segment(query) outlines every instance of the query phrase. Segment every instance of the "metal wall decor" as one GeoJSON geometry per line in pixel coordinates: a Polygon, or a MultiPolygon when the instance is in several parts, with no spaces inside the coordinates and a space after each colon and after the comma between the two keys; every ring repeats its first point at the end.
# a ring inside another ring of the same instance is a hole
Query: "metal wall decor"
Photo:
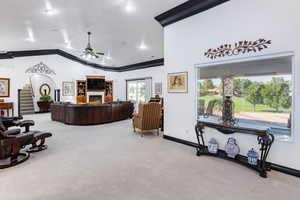
{"type": "Polygon", "coordinates": [[[27,69],[25,73],[37,73],[51,75],[56,75],[56,73],[46,65],[42,62],[38,63],[40,64],[34,65],[34,66],[27,69]]]}
{"type": "Polygon", "coordinates": [[[215,49],[212,48],[207,51],[204,55],[209,58],[212,59],[214,59],[227,56],[231,56],[248,53],[253,52],[259,52],[269,47],[268,45],[269,45],[273,42],[270,40],[263,39],[259,39],[255,41],[246,41],[248,40],[236,42],[234,45],[230,44],[225,44],[215,49]]]}

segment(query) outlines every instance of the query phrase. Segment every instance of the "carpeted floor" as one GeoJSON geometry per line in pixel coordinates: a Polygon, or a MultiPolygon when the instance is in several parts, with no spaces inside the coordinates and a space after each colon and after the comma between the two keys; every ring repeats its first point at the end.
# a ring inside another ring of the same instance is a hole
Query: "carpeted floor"
{"type": "Polygon", "coordinates": [[[144,138],[132,132],[130,120],[105,125],[84,127],[68,126],[61,123],[51,121],[49,113],[25,117],[37,120],[35,129],[49,130],[54,133],[54,137],[48,140],[49,150],[31,155],[30,160],[16,167],[0,171],[0,200],[7,200],[145,200],[252,200],[256,199],[265,200],[279,200],[284,199],[295,200],[300,198],[300,179],[295,177],[272,171],[267,179],[260,178],[255,172],[230,162],[210,157],[196,157],[194,149],[186,146],[168,141],[147,133],[144,138]]]}

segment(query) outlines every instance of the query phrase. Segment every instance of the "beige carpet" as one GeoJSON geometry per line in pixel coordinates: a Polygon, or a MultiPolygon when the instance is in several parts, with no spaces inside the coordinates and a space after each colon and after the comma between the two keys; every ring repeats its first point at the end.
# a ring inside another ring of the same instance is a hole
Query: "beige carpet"
{"type": "Polygon", "coordinates": [[[44,129],[52,131],[55,136],[49,140],[49,150],[33,154],[30,160],[16,167],[0,171],[0,200],[7,200],[145,200],[256,200],[279,200],[283,199],[294,200],[300,200],[300,179],[295,177],[272,171],[267,179],[260,178],[255,172],[230,162],[210,157],[196,157],[194,149],[186,146],[168,141],[147,133],[144,138],[132,133],[130,121],[125,121],[99,126],[81,127],[69,126],[56,122],[52,122],[48,113],[26,117],[36,119],[36,129],[44,129]]]}

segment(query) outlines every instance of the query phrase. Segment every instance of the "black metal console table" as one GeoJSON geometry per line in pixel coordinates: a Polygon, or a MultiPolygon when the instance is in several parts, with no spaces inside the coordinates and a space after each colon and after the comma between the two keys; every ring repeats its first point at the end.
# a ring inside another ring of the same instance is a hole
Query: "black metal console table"
{"type": "Polygon", "coordinates": [[[270,166],[266,161],[270,150],[272,145],[274,141],[274,136],[267,130],[261,130],[243,127],[233,126],[229,126],[221,123],[217,123],[202,121],[198,121],[195,127],[196,134],[198,143],[197,152],[197,156],[205,155],[218,157],[235,162],[254,170],[258,172],[261,177],[267,178],[267,171],[271,171],[270,166]],[[260,158],[257,165],[250,165],[247,161],[247,157],[239,155],[237,155],[234,159],[227,156],[225,151],[219,150],[217,154],[213,154],[209,153],[208,148],[205,144],[204,138],[203,136],[205,127],[213,128],[224,134],[228,134],[241,133],[257,136],[257,140],[260,147],[260,158]]]}

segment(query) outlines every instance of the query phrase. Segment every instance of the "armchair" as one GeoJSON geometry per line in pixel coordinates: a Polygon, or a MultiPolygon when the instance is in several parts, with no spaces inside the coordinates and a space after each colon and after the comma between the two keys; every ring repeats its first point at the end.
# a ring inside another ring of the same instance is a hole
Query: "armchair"
{"type": "Polygon", "coordinates": [[[21,135],[21,130],[19,129],[14,129],[6,130],[1,120],[0,121],[0,169],[2,169],[14,166],[24,162],[25,161],[30,157],[30,154],[26,152],[21,152],[26,146],[32,144],[33,138],[33,134],[29,133],[22,133],[21,135]]]}
{"type": "Polygon", "coordinates": [[[21,127],[25,127],[25,131],[23,132],[28,132],[30,131],[30,127],[35,125],[33,120],[23,120],[23,117],[21,116],[18,117],[2,117],[1,119],[3,124],[6,128],[7,129],[11,127],[17,126],[21,127]]]}
{"type": "Polygon", "coordinates": [[[136,132],[136,128],[140,129],[141,131],[141,135],[143,138],[144,134],[144,131],[147,130],[152,130],[156,129],[157,131],[157,133],[158,137],[160,133],[159,128],[160,130],[161,116],[161,105],[157,103],[150,103],[146,104],[140,104],[139,107],[139,112],[134,114],[133,117],[133,124],[134,132],[136,132]]]}
{"type": "Polygon", "coordinates": [[[34,121],[30,120],[26,120],[20,121],[20,119],[24,119],[22,117],[4,118],[0,117],[0,127],[1,125],[3,131],[7,131],[9,127],[17,126],[18,127],[23,127],[26,129],[22,132],[25,133],[34,135],[33,136],[32,142],[31,144],[32,146],[26,151],[32,153],[41,151],[47,149],[47,145],[45,145],[46,138],[48,138],[52,136],[52,134],[48,132],[42,131],[30,131],[30,127],[35,125],[34,121]]]}

